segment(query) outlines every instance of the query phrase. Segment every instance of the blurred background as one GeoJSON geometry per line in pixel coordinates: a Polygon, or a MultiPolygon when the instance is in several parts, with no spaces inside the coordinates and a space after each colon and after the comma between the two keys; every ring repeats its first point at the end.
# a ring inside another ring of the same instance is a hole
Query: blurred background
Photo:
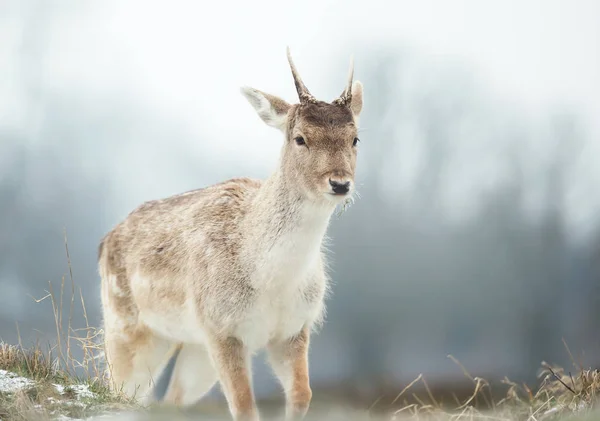
{"type": "MultiPolygon", "coordinates": [[[[267,177],[278,161],[282,135],[263,124],[238,90],[244,84],[296,101],[296,95],[284,50],[288,44],[306,85],[319,99],[332,100],[343,90],[351,53],[355,59],[355,78],[363,82],[365,90],[357,179],[361,199],[331,223],[334,286],[325,326],[312,342],[311,365],[313,390],[367,403],[387,394],[394,395],[421,372],[431,387],[449,391],[464,379],[461,369],[447,357],[452,354],[473,374],[497,381],[505,377],[533,385],[542,360],[574,369],[565,342],[580,365],[595,368],[600,362],[600,170],[600,5],[599,1],[435,1],[329,0],[288,3],[265,0],[247,2],[0,0],[0,339],[16,343],[18,326],[22,341],[52,340],[55,327],[50,302],[34,303],[52,285],[56,291],[69,271],[63,238],[67,235],[73,276],[84,297],[90,324],[101,325],[96,252],[101,237],[141,202],[199,188],[235,176],[267,177]]],[[[265,399],[279,392],[279,387],[258,355],[255,379],[256,394],[265,399]]],[[[81,306],[74,307],[74,323],[81,321],[81,306]]]]}

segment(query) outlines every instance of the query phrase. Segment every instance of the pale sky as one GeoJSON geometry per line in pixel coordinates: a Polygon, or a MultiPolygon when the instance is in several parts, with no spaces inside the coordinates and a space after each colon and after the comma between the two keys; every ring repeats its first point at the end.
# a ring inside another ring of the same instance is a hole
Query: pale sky
{"type": "MultiPolygon", "coordinates": [[[[158,2],[132,0],[125,2],[112,0],[93,3],[59,1],[42,8],[52,14],[51,36],[46,42],[45,78],[56,88],[84,89],[88,92],[121,89],[170,109],[182,119],[197,119],[202,113],[211,129],[217,130],[231,118],[213,103],[228,104],[232,111],[248,116],[246,104],[239,100],[239,85],[250,84],[276,92],[293,101],[294,93],[285,57],[285,46],[289,45],[307,83],[324,98],[337,94],[341,87],[323,85],[331,79],[327,57],[332,54],[351,55],[354,45],[405,45],[435,59],[466,59],[481,69],[481,77],[491,82],[491,88],[527,103],[542,105],[567,100],[591,113],[600,111],[600,81],[600,2],[592,0],[487,1],[465,0],[446,2],[307,0],[296,6],[288,6],[273,0],[259,0],[251,2],[214,2],[208,10],[202,2],[188,1],[158,2]]],[[[11,54],[18,50],[24,31],[28,31],[27,18],[34,12],[32,4],[28,11],[15,0],[3,8],[26,19],[0,19],[3,43],[0,51],[3,63],[10,65],[11,54]]],[[[4,69],[1,88],[6,91],[17,76],[4,69]]],[[[249,125],[240,130],[254,129],[253,118],[247,118],[249,125]]],[[[341,85],[345,76],[339,75],[341,85]]]]}
{"type": "MultiPolygon", "coordinates": [[[[94,2],[58,1],[53,3],[8,0],[0,8],[0,125],[35,134],[35,104],[27,103],[19,84],[25,76],[15,59],[36,25],[35,15],[40,8],[53,17],[46,22],[48,38],[35,44],[43,54],[38,75],[46,90],[67,94],[75,92],[93,102],[122,97],[140,103],[202,140],[190,145],[192,152],[232,167],[240,163],[265,175],[277,160],[281,135],[261,122],[239,92],[239,86],[250,85],[294,101],[295,93],[284,51],[288,44],[304,80],[315,95],[329,100],[342,91],[347,69],[338,67],[339,57],[348,57],[362,46],[395,46],[410,48],[434,63],[460,62],[473,66],[491,96],[517,105],[533,119],[554,105],[567,105],[582,113],[590,133],[588,178],[600,186],[600,177],[592,158],[600,150],[600,66],[600,2],[591,0],[565,1],[552,0],[456,1],[309,0],[293,3],[270,0],[246,2],[217,2],[177,1],[167,2],[109,0],[94,2]]],[[[147,156],[132,150],[123,160],[147,160],[147,156]]],[[[30,142],[47,141],[32,134],[30,142]]],[[[597,208],[589,205],[585,219],[597,208]]],[[[356,68],[356,79],[361,79],[361,68],[356,68]]],[[[140,180],[128,177],[132,187],[140,180]]],[[[161,182],[171,182],[167,173],[161,182]]],[[[574,208],[581,208],[576,197],[574,208]]]]}

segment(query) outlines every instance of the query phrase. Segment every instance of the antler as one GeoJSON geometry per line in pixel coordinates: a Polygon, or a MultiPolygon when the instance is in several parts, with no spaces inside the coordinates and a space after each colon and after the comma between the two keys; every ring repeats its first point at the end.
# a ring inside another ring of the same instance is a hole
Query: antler
{"type": "Polygon", "coordinates": [[[350,61],[350,66],[347,85],[340,97],[335,99],[332,103],[339,105],[344,105],[349,106],[351,102],[352,98],[352,86],[353,82],[354,64],[354,60],[352,55],[350,61]]]}
{"type": "Polygon", "coordinates": [[[316,102],[316,100],[309,91],[304,84],[296,68],[292,59],[289,47],[287,47],[287,52],[288,60],[292,73],[297,91],[299,98],[301,104],[312,102],[316,102]]]}

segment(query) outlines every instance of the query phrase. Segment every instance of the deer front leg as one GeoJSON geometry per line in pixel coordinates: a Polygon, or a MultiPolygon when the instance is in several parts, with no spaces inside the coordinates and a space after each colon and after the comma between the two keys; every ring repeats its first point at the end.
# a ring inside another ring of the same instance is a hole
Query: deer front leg
{"type": "Polygon", "coordinates": [[[258,421],[259,419],[251,382],[250,361],[250,356],[248,351],[242,342],[235,338],[230,338],[214,340],[210,348],[210,353],[218,373],[220,383],[228,403],[229,409],[235,421],[258,421]]]}
{"type": "Polygon", "coordinates": [[[272,367],[283,387],[286,395],[286,419],[291,420],[300,420],[304,418],[309,407],[312,396],[312,393],[309,382],[308,361],[309,335],[310,337],[309,328],[305,327],[298,335],[282,342],[274,342],[268,345],[269,360],[272,367]]]}

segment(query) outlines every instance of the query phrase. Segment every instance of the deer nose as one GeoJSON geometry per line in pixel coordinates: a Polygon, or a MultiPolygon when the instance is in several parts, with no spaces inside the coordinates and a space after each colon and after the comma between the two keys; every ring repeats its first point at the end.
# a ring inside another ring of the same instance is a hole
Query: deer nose
{"type": "Polygon", "coordinates": [[[348,192],[350,188],[350,183],[349,181],[345,182],[340,182],[329,179],[329,183],[334,193],[342,195],[348,193],[348,192]]]}

